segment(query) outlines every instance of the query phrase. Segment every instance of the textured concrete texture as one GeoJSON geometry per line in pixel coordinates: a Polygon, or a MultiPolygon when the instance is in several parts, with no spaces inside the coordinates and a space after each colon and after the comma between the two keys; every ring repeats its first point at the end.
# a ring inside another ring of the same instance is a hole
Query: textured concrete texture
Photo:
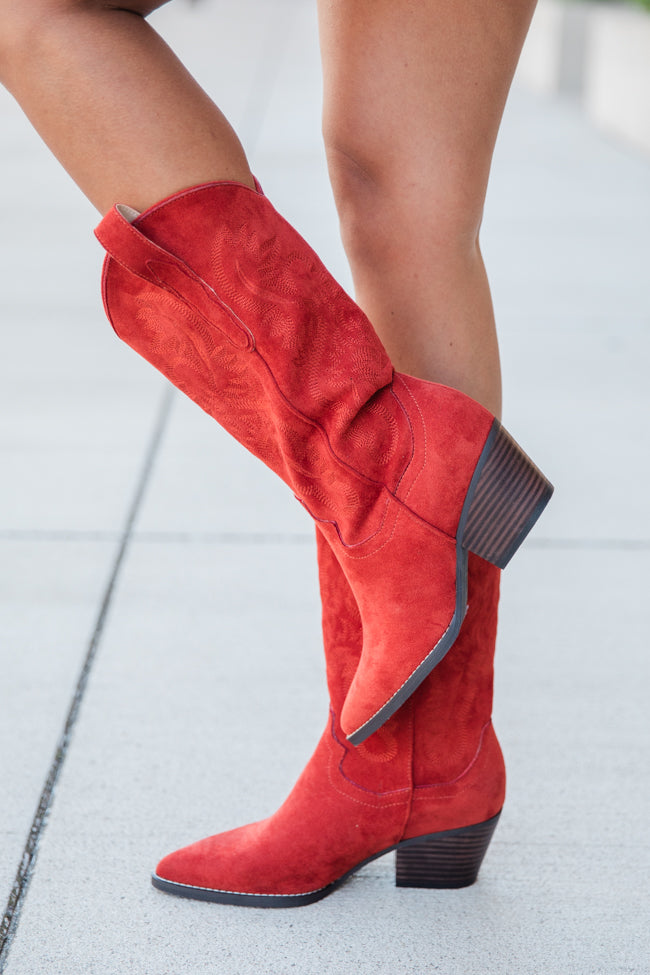
{"type": "MultiPolygon", "coordinates": [[[[149,872],[163,853],[203,835],[263,817],[283,800],[315,743],[327,715],[312,525],[286,489],[219,429],[113,338],[102,316],[97,285],[101,253],[89,234],[96,217],[35,137],[8,96],[0,94],[1,306],[4,354],[0,360],[0,783],[0,894],[8,901],[35,812],[71,708],[80,703],[31,875],[1,964],[8,975],[263,973],[442,973],[446,975],[643,975],[650,957],[647,741],[650,520],[647,503],[650,318],[647,228],[650,221],[649,163],[593,132],[571,102],[512,92],[495,160],[483,236],[502,339],[507,425],[556,484],[556,495],[542,522],[504,575],[495,717],[508,762],[510,796],[477,885],[459,892],[396,889],[391,856],[371,864],[330,898],[309,907],[284,911],[249,910],[168,898],[149,887],[149,872]],[[87,683],[76,684],[89,649],[94,656],[87,683]]],[[[178,0],[158,14],[159,25],[239,127],[266,191],[348,285],[319,136],[320,81],[313,5],[304,1],[183,4],[178,0]]]]}

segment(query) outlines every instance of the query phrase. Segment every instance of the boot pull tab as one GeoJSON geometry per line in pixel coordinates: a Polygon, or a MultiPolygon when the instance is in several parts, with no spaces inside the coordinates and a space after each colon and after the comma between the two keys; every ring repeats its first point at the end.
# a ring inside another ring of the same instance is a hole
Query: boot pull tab
{"type": "Polygon", "coordinates": [[[126,205],[118,204],[109,211],[95,230],[95,236],[107,253],[104,265],[104,296],[111,271],[111,261],[115,262],[132,274],[171,294],[211,326],[223,333],[233,346],[242,351],[254,351],[255,340],[252,332],[236,314],[199,275],[180,259],[146,237],[134,223],[140,215],[138,211],[126,205]]]}

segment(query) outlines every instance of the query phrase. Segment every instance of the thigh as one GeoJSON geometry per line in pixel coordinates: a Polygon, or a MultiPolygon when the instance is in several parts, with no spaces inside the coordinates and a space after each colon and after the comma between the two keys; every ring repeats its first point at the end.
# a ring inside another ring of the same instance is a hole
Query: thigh
{"type": "Polygon", "coordinates": [[[329,156],[340,156],[362,176],[378,183],[400,181],[405,191],[432,191],[432,179],[441,181],[462,206],[464,190],[472,200],[484,196],[494,144],[510,84],[536,0],[319,0],[319,23],[324,79],[323,130],[329,156]]]}

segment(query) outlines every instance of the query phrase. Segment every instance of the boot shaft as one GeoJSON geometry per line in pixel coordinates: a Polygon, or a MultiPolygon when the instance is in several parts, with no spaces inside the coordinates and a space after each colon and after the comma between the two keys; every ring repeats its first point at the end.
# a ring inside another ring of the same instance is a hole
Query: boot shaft
{"type": "Polygon", "coordinates": [[[328,690],[330,699],[331,734],[337,744],[337,762],[339,775],[362,792],[378,795],[400,792],[410,792],[412,785],[413,719],[409,702],[372,735],[356,747],[347,742],[340,725],[340,715],[362,653],[363,633],[361,618],[354,596],[333,551],[318,529],[316,533],[320,589],[322,606],[322,626],[328,690]]]}
{"type": "Polygon", "coordinates": [[[497,629],[500,580],[500,570],[470,553],[468,569],[468,609],[458,637],[453,647],[413,696],[415,747],[413,773],[414,786],[419,786],[454,780],[473,760],[492,714],[494,657],[497,629]]]}
{"type": "Polygon", "coordinates": [[[458,639],[450,652],[402,708],[390,720],[355,749],[346,744],[337,721],[361,655],[363,637],[361,620],[354,596],[326,540],[317,532],[319,574],[323,613],[322,622],[328,687],[332,711],[332,732],[343,748],[339,772],[362,789],[380,792],[411,787],[420,800],[415,812],[427,814],[426,805],[434,805],[442,787],[459,782],[478,763],[477,775],[499,793],[502,806],[504,777],[501,753],[490,725],[493,693],[493,667],[501,570],[470,554],[468,610],[458,639]]]}
{"type": "Polygon", "coordinates": [[[103,270],[104,307],[117,333],[287,482],[317,520],[336,521],[347,545],[354,544],[379,530],[384,505],[377,503],[383,490],[395,496],[430,524],[453,536],[472,471],[493,422],[490,413],[457,391],[410,377],[395,378],[389,358],[366,316],[336,282],[310,247],[261,194],[235,183],[205,184],[169,198],[128,224],[125,207],[110,211],[96,232],[109,253],[103,270]]]}

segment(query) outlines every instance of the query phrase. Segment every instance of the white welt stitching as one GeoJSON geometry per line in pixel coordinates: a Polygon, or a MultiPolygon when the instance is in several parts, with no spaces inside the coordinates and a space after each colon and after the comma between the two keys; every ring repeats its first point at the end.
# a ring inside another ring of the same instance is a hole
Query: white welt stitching
{"type": "Polygon", "coordinates": [[[186,884],[176,881],[170,881],[153,873],[154,878],[168,884],[193,890],[202,890],[208,892],[230,894],[239,896],[262,897],[287,898],[305,896],[316,893],[331,885],[328,884],[316,889],[300,893],[288,894],[275,894],[261,893],[243,892],[198,886],[199,885],[186,884]]]}

